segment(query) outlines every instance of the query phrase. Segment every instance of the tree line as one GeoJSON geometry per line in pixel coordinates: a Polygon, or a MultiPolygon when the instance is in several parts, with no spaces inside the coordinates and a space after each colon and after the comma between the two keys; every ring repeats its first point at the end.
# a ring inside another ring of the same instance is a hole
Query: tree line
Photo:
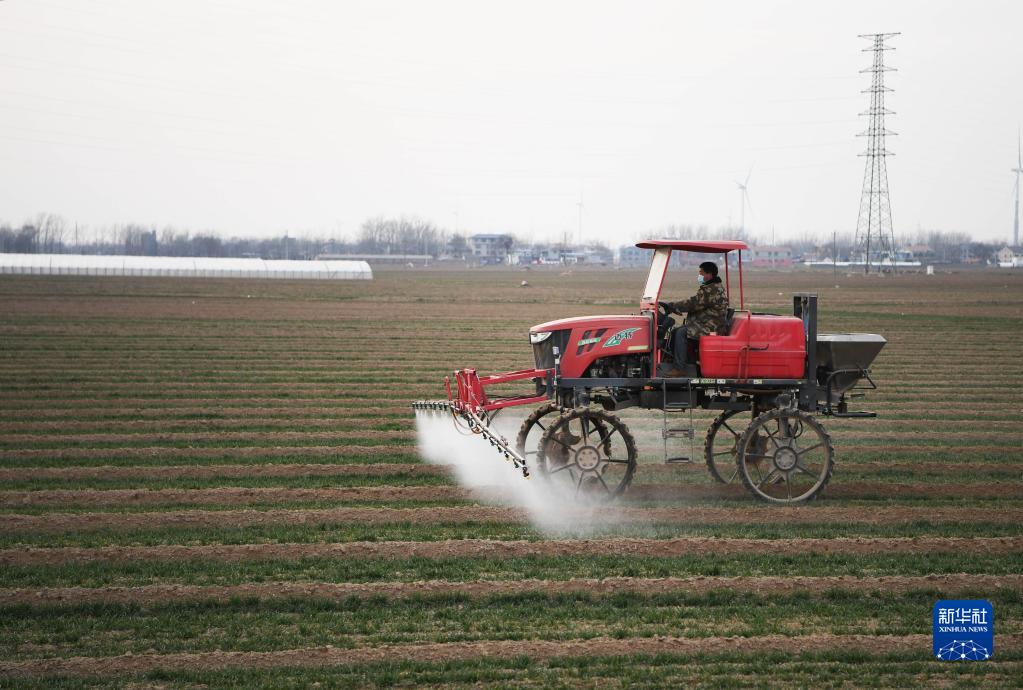
{"type": "Polygon", "coordinates": [[[468,249],[464,235],[448,233],[429,221],[405,217],[394,218],[376,217],[365,221],[354,239],[279,236],[271,238],[221,237],[211,232],[192,232],[168,228],[160,229],[132,223],[91,230],[82,230],[56,214],[40,214],[17,227],[0,223],[0,253],[67,253],[197,257],[255,257],[269,259],[311,259],[324,254],[412,254],[438,256],[454,252],[460,256],[468,249]]]}

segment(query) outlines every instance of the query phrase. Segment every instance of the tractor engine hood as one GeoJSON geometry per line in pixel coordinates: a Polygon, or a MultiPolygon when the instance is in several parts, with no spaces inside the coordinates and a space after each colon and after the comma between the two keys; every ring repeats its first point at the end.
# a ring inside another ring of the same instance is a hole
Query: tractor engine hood
{"type": "Polygon", "coordinates": [[[581,376],[593,362],[602,358],[644,354],[651,351],[651,317],[642,315],[599,315],[556,320],[533,326],[529,331],[537,368],[550,368],[559,360],[562,375],[569,378],[581,376]]]}
{"type": "Polygon", "coordinates": [[[575,317],[546,322],[529,328],[531,334],[589,327],[601,328],[605,327],[612,328],[617,327],[624,328],[649,324],[649,318],[645,316],[625,315],[598,315],[596,316],[575,317]]]}

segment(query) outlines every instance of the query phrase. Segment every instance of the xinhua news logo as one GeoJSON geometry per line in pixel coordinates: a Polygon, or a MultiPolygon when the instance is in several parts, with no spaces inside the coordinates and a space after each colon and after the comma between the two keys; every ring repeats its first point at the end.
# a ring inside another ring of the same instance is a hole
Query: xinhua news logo
{"type": "Polygon", "coordinates": [[[992,604],[985,600],[940,600],[933,607],[933,652],[936,658],[945,661],[982,661],[991,658],[994,652],[994,614],[992,604]]]}

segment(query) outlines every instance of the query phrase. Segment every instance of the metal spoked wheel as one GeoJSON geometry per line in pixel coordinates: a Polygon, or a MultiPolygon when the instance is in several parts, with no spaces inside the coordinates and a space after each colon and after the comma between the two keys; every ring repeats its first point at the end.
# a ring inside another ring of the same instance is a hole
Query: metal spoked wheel
{"type": "MultiPolygon", "coordinates": [[[[538,475],[544,475],[546,471],[543,463],[538,463],[537,459],[542,436],[547,429],[557,418],[568,409],[556,403],[550,402],[542,405],[526,418],[521,425],[516,440],[516,450],[526,461],[531,470],[535,469],[538,475]]],[[[607,427],[599,420],[594,419],[593,423],[597,426],[599,433],[607,435],[607,427]]]]}
{"type": "Polygon", "coordinates": [[[833,470],[833,449],[830,437],[822,426],[811,415],[796,409],[774,409],[757,416],[738,440],[737,471],[747,489],[758,499],[772,503],[795,504],[813,500],[827,485],[833,470]]]}
{"type": "Polygon", "coordinates": [[[572,498],[597,502],[608,502],[619,496],[630,484],[637,466],[637,453],[634,439],[626,425],[617,417],[600,409],[577,408],[566,412],[552,423],[541,438],[537,462],[540,473],[546,475],[550,482],[572,498]]]}
{"type": "Polygon", "coordinates": [[[728,484],[735,480],[738,474],[736,461],[737,455],[738,442],[742,434],[742,428],[732,418],[741,413],[741,410],[726,410],[715,418],[708,429],[705,439],[705,460],[711,476],[720,483],[728,484]]]}
{"type": "Polygon", "coordinates": [[[531,470],[535,468],[537,472],[542,474],[542,469],[536,461],[541,437],[553,421],[566,410],[557,403],[549,402],[543,404],[531,413],[521,424],[516,440],[516,450],[526,461],[531,470]]]}

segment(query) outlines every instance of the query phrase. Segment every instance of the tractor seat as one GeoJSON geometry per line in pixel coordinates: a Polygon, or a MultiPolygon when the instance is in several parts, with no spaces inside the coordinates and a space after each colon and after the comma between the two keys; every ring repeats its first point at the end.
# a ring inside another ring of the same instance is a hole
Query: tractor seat
{"type": "Polygon", "coordinates": [[[723,336],[728,336],[730,333],[735,312],[734,308],[728,308],[726,311],[726,318],[724,328],[719,330],[718,335],[723,336]]]}

